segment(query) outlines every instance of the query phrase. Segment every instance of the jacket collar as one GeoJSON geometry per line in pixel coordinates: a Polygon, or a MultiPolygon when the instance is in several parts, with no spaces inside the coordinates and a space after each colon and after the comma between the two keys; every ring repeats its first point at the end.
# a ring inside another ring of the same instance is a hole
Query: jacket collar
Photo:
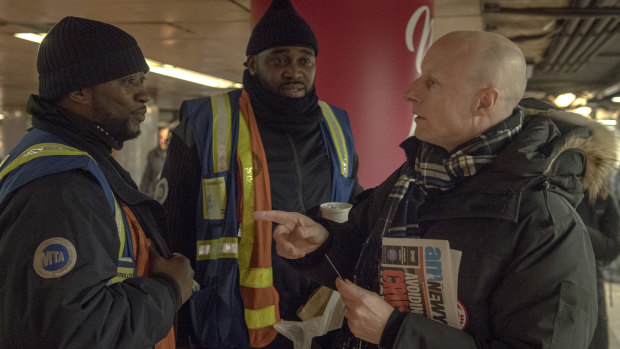
{"type": "Polygon", "coordinates": [[[89,153],[98,164],[114,192],[124,202],[130,205],[152,200],[139,191],[131,176],[111,155],[112,149],[122,149],[122,144],[100,127],[87,119],[68,110],[46,101],[35,95],[31,95],[27,107],[28,111],[33,117],[32,121],[33,127],[41,129],[56,135],[73,146],[89,153]]]}
{"type": "Polygon", "coordinates": [[[31,95],[27,105],[27,110],[33,117],[33,126],[56,134],[68,141],[71,139],[75,142],[82,143],[90,148],[94,148],[99,152],[106,154],[110,154],[112,149],[120,150],[124,144],[110,135],[102,128],[84,117],[74,113],[71,111],[42,99],[39,96],[31,95]]]}

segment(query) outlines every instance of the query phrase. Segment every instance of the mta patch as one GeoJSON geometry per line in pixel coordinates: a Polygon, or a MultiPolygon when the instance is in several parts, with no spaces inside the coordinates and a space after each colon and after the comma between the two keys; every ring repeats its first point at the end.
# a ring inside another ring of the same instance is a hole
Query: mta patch
{"type": "Polygon", "coordinates": [[[158,182],[156,186],[156,189],[154,199],[163,205],[166,199],[167,199],[168,191],[168,182],[166,178],[161,178],[158,182]]]}
{"type": "Polygon", "coordinates": [[[66,274],[72,270],[76,263],[77,255],[74,245],[68,240],[64,238],[56,237],[45,240],[40,243],[35,252],[33,262],[33,266],[36,273],[43,278],[57,278],[66,274]]]}

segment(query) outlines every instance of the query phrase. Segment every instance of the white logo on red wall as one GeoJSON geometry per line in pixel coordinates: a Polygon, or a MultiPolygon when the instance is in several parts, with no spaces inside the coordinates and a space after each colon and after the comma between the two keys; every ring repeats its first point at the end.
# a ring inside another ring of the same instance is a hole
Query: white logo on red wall
{"type": "Polygon", "coordinates": [[[409,20],[406,28],[405,39],[407,47],[410,51],[415,53],[415,62],[416,76],[421,75],[421,68],[422,60],[426,51],[429,47],[431,42],[432,26],[433,21],[430,17],[430,10],[428,6],[421,6],[412,15],[409,20]],[[424,16],[424,24],[417,48],[414,47],[414,32],[423,14],[424,16]]]}

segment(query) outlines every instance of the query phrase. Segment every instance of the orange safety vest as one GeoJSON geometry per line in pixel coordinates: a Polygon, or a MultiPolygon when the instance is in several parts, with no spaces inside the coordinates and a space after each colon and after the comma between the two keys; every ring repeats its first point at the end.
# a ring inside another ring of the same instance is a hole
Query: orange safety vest
{"type": "MultiPolygon", "coordinates": [[[[137,219],[129,207],[122,203],[120,203],[127,219],[131,234],[133,244],[132,244],[135,261],[137,277],[148,275],[149,265],[149,255],[147,238],[137,219]]],[[[156,344],[155,349],[175,349],[174,327],[171,328],[165,338],[164,338],[156,344]]]]}
{"type": "MultiPolygon", "coordinates": [[[[254,210],[271,210],[271,194],[267,161],[248,94],[243,90],[236,90],[224,94],[184,101],[181,107],[181,118],[187,118],[201,164],[201,192],[198,199],[196,262],[195,278],[200,284],[200,290],[196,291],[190,300],[190,311],[193,327],[193,339],[202,347],[244,347],[249,342],[252,347],[260,348],[269,344],[278,335],[273,325],[280,320],[278,305],[278,295],[273,285],[273,274],[271,262],[271,222],[254,222],[250,217],[254,210]]],[[[321,129],[333,170],[332,201],[347,201],[355,182],[353,175],[354,149],[352,136],[346,112],[319,101],[324,118],[321,129]]]]}
{"type": "Polygon", "coordinates": [[[267,345],[276,337],[277,332],[272,325],[280,320],[278,305],[278,294],[273,285],[271,250],[272,223],[263,221],[255,222],[250,215],[256,210],[271,210],[271,192],[266,157],[254,115],[247,92],[243,91],[240,100],[240,109],[242,118],[239,130],[239,139],[237,155],[240,171],[239,179],[242,183],[243,200],[239,200],[241,216],[241,228],[244,233],[240,240],[240,252],[239,261],[241,293],[245,310],[245,317],[250,339],[250,344],[254,347],[263,347],[267,345]],[[252,251],[248,257],[247,251],[252,251]]]}

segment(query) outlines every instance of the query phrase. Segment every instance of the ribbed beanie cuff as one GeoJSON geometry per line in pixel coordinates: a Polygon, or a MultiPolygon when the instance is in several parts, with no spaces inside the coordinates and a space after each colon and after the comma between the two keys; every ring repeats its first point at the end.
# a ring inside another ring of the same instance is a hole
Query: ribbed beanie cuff
{"type": "Polygon", "coordinates": [[[65,17],[51,29],[40,45],[38,56],[37,66],[39,73],[39,91],[40,97],[46,100],[56,100],[74,91],[123,77],[138,72],[148,72],[149,68],[135,39],[131,36],[117,27],[97,21],[75,17],[65,17]]]}

